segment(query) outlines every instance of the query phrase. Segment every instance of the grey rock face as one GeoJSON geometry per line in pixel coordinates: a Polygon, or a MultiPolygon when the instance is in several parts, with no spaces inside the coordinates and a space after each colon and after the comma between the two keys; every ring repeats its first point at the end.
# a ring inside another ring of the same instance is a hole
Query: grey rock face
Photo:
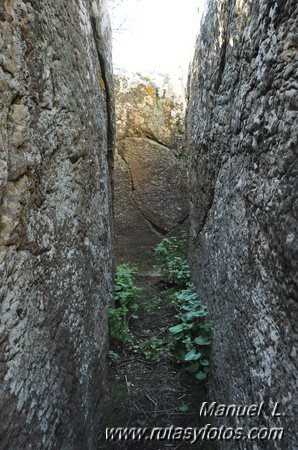
{"type": "Polygon", "coordinates": [[[0,232],[0,308],[0,448],[11,449],[74,449],[95,448],[101,390],[105,367],[104,357],[107,335],[106,307],[112,296],[110,174],[112,167],[113,127],[113,99],[109,27],[104,2],[87,0],[60,2],[49,0],[45,2],[15,0],[0,3],[0,199],[1,203],[0,232]]]}
{"type": "Polygon", "coordinates": [[[184,132],[183,119],[183,105],[175,98],[159,91],[157,87],[149,81],[138,78],[132,80],[123,76],[116,76],[116,99],[117,141],[115,157],[115,186],[114,190],[115,208],[115,241],[116,253],[119,259],[142,259],[145,255],[150,256],[152,248],[165,236],[170,233],[179,231],[181,226],[187,226],[188,210],[186,173],[184,162],[177,157],[181,149],[181,143],[184,132]]]}
{"type": "MultiPolygon", "coordinates": [[[[297,38],[298,3],[294,0],[284,2],[211,0],[197,44],[190,85],[187,119],[187,128],[190,170],[191,210],[191,256],[192,272],[200,296],[208,305],[214,325],[214,338],[212,356],[211,397],[218,402],[244,404],[265,402],[265,414],[253,422],[266,426],[285,426],[285,436],[281,444],[273,441],[254,444],[236,443],[242,448],[294,448],[297,437],[297,297],[297,167],[294,160],[297,149],[297,71],[298,67],[297,38]],[[285,417],[274,418],[268,413],[274,402],[279,402],[285,417]]],[[[229,418],[226,422],[248,425],[248,420],[229,418]]]]}

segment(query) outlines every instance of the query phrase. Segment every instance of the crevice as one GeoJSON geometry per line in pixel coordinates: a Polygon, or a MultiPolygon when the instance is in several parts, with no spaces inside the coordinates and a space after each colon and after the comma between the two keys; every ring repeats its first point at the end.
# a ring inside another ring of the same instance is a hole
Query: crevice
{"type": "Polygon", "coordinates": [[[222,45],[221,50],[220,57],[220,61],[219,66],[217,79],[215,85],[215,89],[218,93],[219,88],[221,84],[223,73],[225,68],[226,60],[226,52],[227,44],[226,37],[225,35],[225,39],[222,45]]]}
{"type": "Polygon", "coordinates": [[[228,33],[229,23],[231,15],[231,4],[228,9],[227,16],[227,21],[224,32],[223,33],[223,41],[222,45],[220,49],[220,58],[217,77],[214,88],[216,92],[218,92],[222,81],[223,74],[225,69],[226,61],[226,55],[228,39],[228,33]]]}
{"type": "Polygon", "coordinates": [[[183,225],[189,217],[189,212],[182,220],[178,222],[178,225],[183,225]]]}
{"type": "Polygon", "coordinates": [[[173,226],[169,231],[168,233],[170,233],[176,229],[177,227],[182,225],[186,222],[189,217],[189,213],[187,213],[187,215],[173,226]]]}
{"type": "Polygon", "coordinates": [[[97,29],[96,18],[90,14],[90,20],[92,28],[95,45],[97,52],[101,73],[103,81],[106,100],[107,124],[107,138],[108,164],[111,182],[111,188],[113,193],[113,184],[114,158],[114,143],[115,139],[114,126],[113,101],[113,96],[110,88],[110,84],[108,78],[108,72],[104,55],[100,52],[100,42],[101,40],[97,29]]]}
{"type": "MultiPolygon", "coordinates": [[[[215,188],[213,188],[210,193],[210,197],[206,211],[202,218],[200,226],[198,231],[195,237],[195,241],[196,241],[203,230],[206,224],[209,214],[209,213],[212,208],[214,202],[215,192],[215,188]]],[[[214,185],[215,187],[215,184],[214,185]]]]}
{"type": "Polygon", "coordinates": [[[158,139],[157,140],[156,136],[151,133],[146,132],[145,135],[145,136],[148,140],[153,141],[153,142],[158,144],[168,149],[168,150],[172,150],[170,148],[158,139]]]}
{"type": "Polygon", "coordinates": [[[138,210],[146,222],[155,234],[156,234],[160,237],[163,237],[167,235],[168,233],[169,232],[163,229],[158,226],[145,216],[139,208],[138,209],[138,210]]]}
{"type": "Polygon", "coordinates": [[[52,247],[44,247],[46,248],[41,248],[37,250],[32,250],[31,253],[32,255],[38,257],[36,256],[40,256],[46,253],[49,253],[52,249],[52,247]]]}
{"type": "Polygon", "coordinates": [[[134,139],[147,140],[152,142],[156,144],[158,144],[166,149],[171,152],[175,152],[173,151],[175,150],[165,144],[159,140],[153,135],[147,133],[142,136],[125,136],[119,139],[115,139],[117,144],[128,139],[134,139]]]}

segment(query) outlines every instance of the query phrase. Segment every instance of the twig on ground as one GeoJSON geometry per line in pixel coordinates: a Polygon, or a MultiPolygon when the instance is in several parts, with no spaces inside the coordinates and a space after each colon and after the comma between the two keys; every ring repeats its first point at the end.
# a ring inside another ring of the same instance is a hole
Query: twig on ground
{"type": "Polygon", "coordinates": [[[132,403],[136,409],[136,410],[140,410],[139,409],[135,403],[133,401],[132,403]]]}
{"type": "Polygon", "coordinates": [[[160,400],[163,404],[168,405],[175,409],[177,408],[177,406],[170,403],[161,399],[162,400],[160,400]]]}
{"type": "Polygon", "coordinates": [[[125,375],[125,378],[127,389],[129,396],[131,395],[128,382],[127,375],[125,375]]]}
{"type": "Polygon", "coordinates": [[[152,402],[156,405],[157,405],[157,402],[153,399],[145,392],[146,397],[152,402]]]}
{"type": "Polygon", "coordinates": [[[132,359],[129,359],[125,361],[120,363],[115,363],[117,364],[117,368],[119,368],[133,362],[134,361],[133,357],[132,359]]]}
{"type": "Polygon", "coordinates": [[[158,363],[156,362],[155,362],[144,360],[137,358],[136,357],[136,361],[143,363],[141,364],[155,365],[158,363]]]}

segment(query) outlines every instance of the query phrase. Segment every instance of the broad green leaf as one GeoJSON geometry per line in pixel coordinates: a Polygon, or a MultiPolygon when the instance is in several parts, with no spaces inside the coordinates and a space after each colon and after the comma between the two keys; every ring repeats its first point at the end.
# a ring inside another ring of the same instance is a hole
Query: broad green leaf
{"type": "Polygon", "coordinates": [[[210,339],[200,336],[199,335],[196,339],[195,337],[195,343],[202,346],[206,345],[210,345],[211,343],[210,339]]]}
{"type": "Polygon", "coordinates": [[[173,327],[169,328],[169,332],[173,334],[176,334],[182,332],[184,329],[184,324],[179,324],[173,327]]]}
{"type": "Polygon", "coordinates": [[[205,310],[201,309],[202,310],[192,311],[183,315],[183,319],[186,320],[190,320],[194,318],[203,317],[207,315],[209,313],[205,310]]]}
{"type": "Polygon", "coordinates": [[[185,356],[185,361],[193,361],[193,360],[195,361],[199,359],[202,355],[201,353],[197,353],[195,348],[191,349],[185,356]]]}

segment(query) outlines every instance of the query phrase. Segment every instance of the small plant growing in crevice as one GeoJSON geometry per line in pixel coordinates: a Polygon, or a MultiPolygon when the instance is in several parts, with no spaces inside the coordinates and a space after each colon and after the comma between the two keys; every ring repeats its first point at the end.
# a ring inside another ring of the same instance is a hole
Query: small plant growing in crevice
{"type": "Polygon", "coordinates": [[[176,293],[174,297],[177,303],[177,308],[180,313],[176,316],[179,320],[177,324],[168,329],[171,335],[169,349],[175,361],[180,364],[184,364],[187,372],[193,373],[197,380],[206,380],[209,370],[208,350],[211,343],[211,324],[204,320],[208,314],[207,309],[198,298],[192,287],[187,288],[176,293]]]}
{"type": "Polygon", "coordinates": [[[134,280],[137,271],[136,267],[126,264],[122,264],[117,267],[115,281],[115,308],[110,308],[108,312],[109,326],[109,331],[111,339],[126,344],[130,347],[133,345],[133,337],[129,327],[129,321],[131,318],[136,319],[137,317],[138,305],[137,301],[141,293],[142,289],[136,286],[134,280]]]}
{"type": "Polygon", "coordinates": [[[180,237],[164,238],[156,247],[154,251],[157,262],[156,268],[159,269],[164,280],[169,285],[175,285],[181,288],[186,287],[190,281],[190,272],[186,256],[187,240],[187,234],[182,232],[180,237]]]}

